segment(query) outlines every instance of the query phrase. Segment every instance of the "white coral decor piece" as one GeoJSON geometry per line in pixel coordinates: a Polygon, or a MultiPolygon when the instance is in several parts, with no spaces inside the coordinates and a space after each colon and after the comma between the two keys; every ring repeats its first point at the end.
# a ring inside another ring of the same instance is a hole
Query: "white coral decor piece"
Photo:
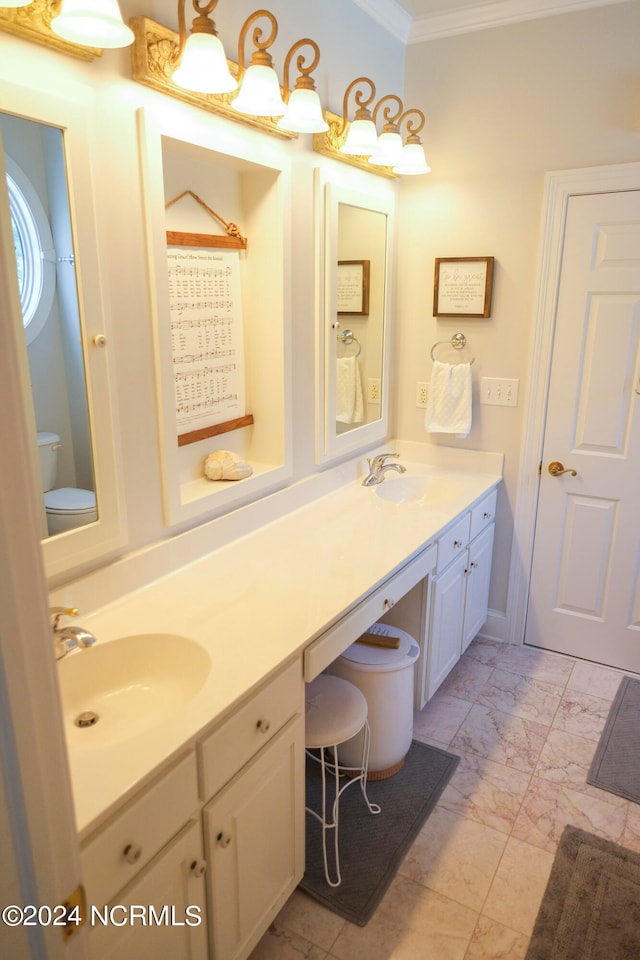
{"type": "Polygon", "coordinates": [[[239,480],[250,476],[253,472],[253,468],[244,460],[235,453],[231,451],[223,450],[218,450],[207,456],[204,466],[204,472],[206,477],[212,480],[239,480]]]}

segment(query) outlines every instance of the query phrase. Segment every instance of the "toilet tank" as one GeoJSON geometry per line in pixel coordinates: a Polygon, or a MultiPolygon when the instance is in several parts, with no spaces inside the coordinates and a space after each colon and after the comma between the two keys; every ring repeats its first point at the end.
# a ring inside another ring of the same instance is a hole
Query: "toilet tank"
{"type": "Polygon", "coordinates": [[[54,489],[56,480],[58,451],[61,445],[60,436],[51,432],[38,432],[37,437],[42,479],[42,490],[45,492],[54,489]]]}

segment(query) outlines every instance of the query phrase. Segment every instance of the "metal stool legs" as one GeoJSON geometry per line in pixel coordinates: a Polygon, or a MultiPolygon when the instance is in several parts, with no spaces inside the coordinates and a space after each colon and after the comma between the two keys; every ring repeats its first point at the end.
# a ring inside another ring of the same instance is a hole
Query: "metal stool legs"
{"type": "Polygon", "coordinates": [[[322,789],[321,814],[308,807],[304,809],[321,823],[324,871],[327,884],[332,887],[338,887],[342,882],[339,851],[339,803],[341,795],[353,784],[359,782],[362,794],[370,814],[380,814],[380,805],[370,802],[367,792],[367,778],[370,738],[369,725],[366,721],[363,730],[363,751],[361,767],[351,767],[341,766],[339,762],[339,744],[319,747],[319,757],[307,749],[306,754],[321,765],[322,789]],[[328,852],[328,833],[333,829],[333,859],[335,879],[331,877],[328,852]],[[328,779],[333,781],[333,803],[328,800],[328,779]],[[340,786],[340,776],[347,777],[346,781],[340,786]],[[332,759],[328,757],[328,750],[332,751],[332,759]],[[331,809],[331,814],[328,818],[329,805],[331,809]],[[348,776],[353,773],[357,775],[348,776]]]}

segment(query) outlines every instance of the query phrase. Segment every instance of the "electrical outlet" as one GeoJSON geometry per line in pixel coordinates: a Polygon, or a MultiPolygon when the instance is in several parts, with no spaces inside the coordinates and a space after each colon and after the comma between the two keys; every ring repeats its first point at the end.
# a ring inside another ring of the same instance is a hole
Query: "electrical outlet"
{"type": "Polygon", "coordinates": [[[427,406],[429,384],[426,382],[416,382],[416,398],[415,403],[417,408],[426,408],[427,406]]]}
{"type": "Polygon", "coordinates": [[[371,404],[380,404],[381,400],[381,382],[379,378],[368,378],[368,390],[367,401],[371,404]]]}
{"type": "Polygon", "coordinates": [[[484,404],[512,406],[517,406],[518,394],[519,380],[515,379],[510,379],[481,377],[480,402],[484,404]]]}

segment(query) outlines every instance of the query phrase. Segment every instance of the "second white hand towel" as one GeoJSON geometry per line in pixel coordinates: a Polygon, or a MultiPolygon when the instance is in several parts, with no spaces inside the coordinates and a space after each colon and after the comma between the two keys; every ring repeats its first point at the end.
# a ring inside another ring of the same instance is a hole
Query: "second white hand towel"
{"type": "Polygon", "coordinates": [[[469,363],[450,364],[434,361],[429,388],[425,418],[425,428],[428,432],[441,433],[452,433],[462,438],[467,436],[471,430],[472,416],[472,388],[471,367],[469,363]]]}

